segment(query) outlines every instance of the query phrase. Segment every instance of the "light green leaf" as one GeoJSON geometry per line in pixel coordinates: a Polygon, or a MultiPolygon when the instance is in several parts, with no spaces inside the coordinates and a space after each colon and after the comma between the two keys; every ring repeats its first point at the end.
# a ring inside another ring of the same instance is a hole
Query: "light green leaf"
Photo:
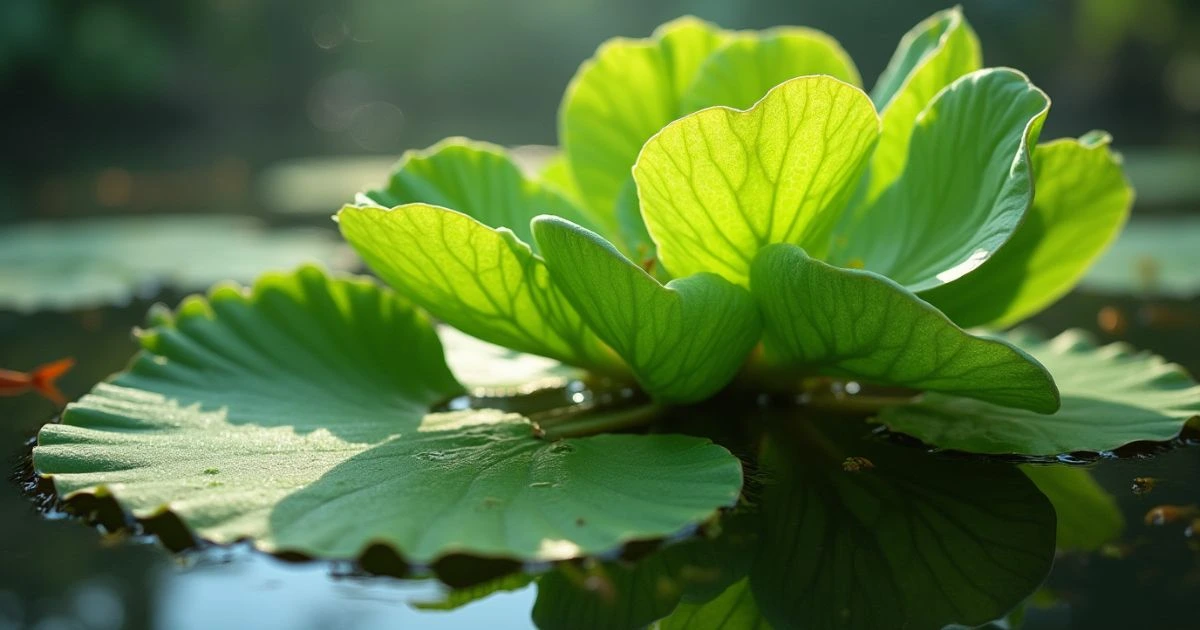
{"type": "Polygon", "coordinates": [[[828,75],[856,86],[861,86],[861,80],[852,60],[835,39],[820,31],[797,27],[783,27],[756,33],[735,35],[705,61],[683,99],[683,114],[718,105],[747,110],[773,87],[789,79],[807,75],[828,75]]]}
{"type": "Polygon", "coordinates": [[[1200,294],[1200,226],[1200,217],[1185,215],[1165,217],[1134,217],[1126,226],[1110,249],[1083,278],[1081,285],[1089,290],[1120,294],[1131,293],[1150,296],[1166,296],[1187,299],[1200,294]]]}
{"type": "Polygon", "coordinates": [[[839,253],[833,259],[839,266],[862,267],[883,274],[916,292],[951,282],[983,264],[1014,233],[1034,198],[1029,151],[1036,142],[1049,106],[1049,99],[1022,74],[1010,69],[986,69],[960,78],[940,93],[922,113],[912,134],[908,164],[902,176],[838,240],[839,253]]]}
{"type": "Polygon", "coordinates": [[[857,181],[878,133],[878,119],[867,96],[859,89],[827,76],[795,78],[775,87],[749,111],[709,108],[671,123],[646,144],[634,168],[642,215],[657,246],[660,260],[675,277],[710,271],[745,286],[754,256],[765,245],[784,242],[802,245],[819,255],[826,251],[830,233],[857,181]]]}
{"type": "Polygon", "coordinates": [[[548,161],[538,175],[538,181],[545,187],[554,189],[574,205],[581,208],[585,207],[582,194],[575,182],[570,166],[564,154],[560,152],[548,161]]]}
{"type": "Polygon", "coordinates": [[[960,77],[982,68],[982,54],[978,40],[959,7],[935,13],[904,35],[888,66],[878,79],[871,96],[882,117],[882,131],[878,145],[872,157],[867,184],[862,202],[867,205],[874,202],[884,190],[900,177],[909,158],[909,144],[918,116],[941,90],[960,77]]]}
{"type": "Polygon", "coordinates": [[[480,339],[518,351],[541,355],[574,365],[606,373],[621,374],[625,370],[615,356],[595,337],[558,289],[552,285],[543,261],[507,228],[493,229],[464,214],[425,204],[411,204],[390,210],[374,207],[345,206],[337,216],[342,233],[375,272],[397,290],[446,323],[480,339]]]}
{"type": "Polygon", "coordinates": [[[1133,192],[1122,173],[1119,157],[1109,150],[1110,137],[1106,134],[1095,134],[1079,140],[1062,139],[1038,146],[1033,153],[1033,167],[1036,183],[1033,207],[1011,239],[980,267],[961,279],[923,292],[920,296],[937,307],[961,326],[1007,327],[1035,314],[1068,292],[1107,246],[1115,239],[1127,217],[1133,200],[1133,192]]]}
{"type": "Polygon", "coordinates": [[[761,497],[763,525],[759,553],[750,571],[750,585],[760,611],[776,630],[940,628],[951,622],[974,626],[1002,616],[1036,590],[1050,570],[1054,555],[1055,516],[1052,507],[1032,483],[1013,466],[999,463],[933,457],[920,450],[862,438],[863,426],[836,418],[824,421],[783,416],[779,430],[766,441],[759,462],[765,480],[761,497]],[[850,472],[843,468],[845,457],[864,457],[874,468],[850,472]]]}
{"type": "Polygon", "coordinates": [[[620,242],[624,243],[624,250],[630,257],[643,265],[652,264],[651,273],[661,279],[669,279],[669,273],[657,263],[657,248],[647,229],[641,213],[636,183],[631,173],[616,202],[616,218],[618,225],[618,234],[620,242]]]}
{"type": "Polygon", "coordinates": [[[305,262],[317,262],[346,271],[361,265],[352,252],[329,231],[310,229],[268,229],[260,222],[247,217],[207,215],[111,218],[17,224],[0,227],[0,308],[22,312],[83,309],[126,303],[135,296],[153,295],[165,287],[181,291],[199,290],[222,280],[249,281],[262,272],[290,268],[305,262]]]}
{"type": "Polygon", "coordinates": [[[33,463],[66,499],[79,494],[109,494],[136,517],[144,518],[170,510],[202,538],[224,544],[248,537],[261,549],[337,558],[355,557],[371,544],[386,544],[409,561],[427,563],[449,552],[529,560],[554,560],[606,551],[631,540],[660,537],[707,518],[738,497],[742,464],[725,450],[702,439],[679,436],[606,435],[552,442],[536,439],[526,419],[491,409],[429,414],[429,406],[461,392],[442,360],[440,343],[427,319],[402,299],[366,280],[330,280],[315,268],[293,274],[266,276],[250,291],[228,286],[186,301],[175,316],[158,314],[155,326],[141,335],[144,350],[130,368],[68,408],[61,424],[48,424],[40,433],[33,463]]]}
{"type": "Polygon", "coordinates": [[[1087,469],[1068,466],[1026,465],[1021,468],[1054,505],[1057,517],[1057,547],[1061,550],[1093,551],[1119,538],[1124,528],[1124,518],[1115,498],[1099,485],[1087,469]]]}
{"type": "Polygon", "coordinates": [[[989,454],[1053,455],[1076,451],[1106,451],[1137,441],[1163,441],[1175,438],[1187,421],[1200,415],[1200,388],[1184,369],[1147,352],[1138,352],[1123,343],[1099,347],[1081,331],[1071,330],[1047,342],[1022,332],[1010,335],[1013,342],[1041,362],[1055,377],[1062,396],[1062,408],[1054,415],[1040,415],[963,398],[930,394],[917,404],[887,409],[877,419],[892,428],[942,448],[989,454]]]}
{"type": "Polygon", "coordinates": [[[1008,406],[1048,413],[1058,408],[1058,393],[1052,378],[1036,360],[1004,341],[975,337],[956,326],[940,312],[888,279],[868,271],[840,269],[813,259],[795,245],[773,245],[761,251],[752,271],[751,286],[763,317],[766,353],[775,361],[828,374],[855,377],[874,383],[953,393],[1008,406]]]}
{"type": "Polygon", "coordinates": [[[505,150],[495,145],[458,138],[449,138],[426,150],[407,152],[395,167],[386,188],[367,191],[366,197],[377,204],[388,208],[413,203],[421,203],[448,208],[467,215],[492,228],[508,228],[523,242],[533,244],[528,222],[536,215],[545,214],[560,216],[585,225],[592,225],[581,211],[556,190],[527,178],[505,150]]]}
{"type": "Polygon", "coordinates": [[[662,620],[655,626],[656,630],[772,630],[759,611],[747,579],[743,579],[729,587],[720,595],[713,600],[701,603],[682,603],[666,618],[662,620]]]}
{"type": "Polygon", "coordinates": [[[560,140],[578,186],[591,212],[610,234],[618,232],[613,212],[618,194],[645,141],[680,114],[680,98],[691,83],[704,59],[720,45],[726,34],[715,26],[695,18],[685,17],[664,24],[648,39],[613,39],[602,45],[591,59],[582,65],[567,88],[560,110],[559,130],[560,140]]]}
{"type": "Polygon", "coordinates": [[[677,279],[663,285],[598,235],[562,219],[541,216],[534,221],[534,232],[544,253],[553,280],[596,334],[617,352],[632,369],[640,384],[652,397],[665,402],[683,403],[700,401],[721,390],[735,375],[758,340],[761,330],[757,309],[750,293],[714,274],[700,274],[677,279]]]}

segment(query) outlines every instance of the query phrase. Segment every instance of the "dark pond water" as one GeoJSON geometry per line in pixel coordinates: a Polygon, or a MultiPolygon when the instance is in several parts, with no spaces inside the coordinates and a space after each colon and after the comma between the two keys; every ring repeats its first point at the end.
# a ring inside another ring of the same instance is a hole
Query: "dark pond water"
{"type": "MultiPolygon", "coordinates": [[[[0,447],[13,480],[0,488],[0,628],[420,628],[637,627],[667,616],[661,627],[764,628],[761,615],[794,621],[795,627],[893,627],[903,617],[915,628],[938,627],[948,618],[983,623],[1019,604],[1013,619],[1026,628],[1194,628],[1200,587],[1200,535],[1191,537],[1186,517],[1157,525],[1144,519],[1153,507],[1200,504],[1200,448],[1149,446],[1081,465],[1045,464],[1031,474],[1046,484],[1071,483],[1084,470],[1116,501],[1124,529],[1094,551],[1055,550],[1055,542],[1094,538],[1122,525],[1086,504],[1053,506],[1013,462],[926,453],[918,444],[884,435],[858,420],[768,406],[737,414],[722,408],[686,410],[667,428],[710,436],[747,460],[747,489],[741,506],[697,535],[657,545],[635,545],[602,562],[564,565],[532,577],[509,564],[452,559],[435,567],[442,579],[466,587],[456,591],[427,575],[398,578],[404,568],[387,554],[370,553],[359,563],[306,562],[257,554],[244,546],[168,551],[188,543],[175,522],[152,523],[153,534],[121,527],[121,516],[103,504],[75,507],[93,512],[94,528],[63,512],[29,479],[28,440],[54,410],[38,398],[0,398],[0,447]]],[[[74,353],[81,363],[62,385],[73,396],[122,366],[134,349],[127,330],[140,321],[146,302],[119,309],[26,317],[0,314],[0,366],[19,366],[74,353]]],[[[1157,352],[1195,372],[1200,368],[1200,302],[1153,302],[1076,293],[1033,322],[1048,334],[1074,325],[1157,352]]]]}

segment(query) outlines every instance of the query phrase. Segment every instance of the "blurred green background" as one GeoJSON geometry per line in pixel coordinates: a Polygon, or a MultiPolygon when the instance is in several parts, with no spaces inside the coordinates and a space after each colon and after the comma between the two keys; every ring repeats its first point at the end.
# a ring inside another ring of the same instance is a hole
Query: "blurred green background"
{"type": "MultiPolygon", "coordinates": [[[[578,64],[606,37],[645,36],[660,22],[688,12],[732,28],[794,24],[819,28],[838,38],[855,59],[868,85],[877,77],[904,31],[951,0],[798,2],[794,0],[672,0],[197,0],[193,2],[6,0],[0,4],[0,72],[9,156],[0,174],[0,219],[119,213],[332,211],[343,193],[378,176],[401,151],[457,134],[504,144],[554,144],[556,112],[561,93],[578,64]]],[[[1200,2],[1193,0],[966,0],[965,13],[982,39],[987,64],[1019,67],[1055,99],[1045,139],[1107,128],[1130,157],[1136,183],[1156,182],[1147,202],[1171,203],[1198,197],[1195,150],[1200,144],[1200,2]]]]}

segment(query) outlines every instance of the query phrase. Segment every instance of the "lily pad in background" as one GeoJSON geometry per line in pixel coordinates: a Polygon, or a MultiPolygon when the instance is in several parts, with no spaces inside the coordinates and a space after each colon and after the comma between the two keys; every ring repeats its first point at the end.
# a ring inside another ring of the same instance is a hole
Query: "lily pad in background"
{"type": "Polygon", "coordinates": [[[1048,342],[1021,330],[1007,335],[1009,340],[1041,362],[1054,376],[1061,395],[1062,406],[1055,414],[1043,415],[965,398],[930,393],[919,403],[884,410],[877,419],[892,429],[910,435],[941,448],[986,454],[1054,455],[1076,451],[1106,451],[1137,441],[1164,441],[1176,438],[1187,421],[1200,415],[1200,386],[1180,367],[1150,353],[1135,350],[1122,342],[1099,347],[1084,332],[1070,329],[1048,342]]]}
{"type": "Polygon", "coordinates": [[[1082,279],[1081,286],[1089,290],[1111,293],[1131,293],[1155,296],[1190,298],[1200,294],[1200,216],[1169,216],[1160,218],[1139,217],[1131,219],[1112,246],[1082,279]]]}
{"type": "Polygon", "coordinates": [[[305,262],[317,262],[334,269],[349,270],[359,265],[355,257],[333,232],[313,229],[267,229],[263,223],[247,217],[224,216],[163,216],[151,217],[92,219],[67,222],[18,224],[0,229],[0,310],[30,311],[83,309],[124,303],[135,296],[151,293],[164,286],[183,291],[200,290],[222,280],[249,282],[264,271],[288,269],[305,262]]]}
{"type": "Polygon", "coordinates": [[[552,442],[536,439],[527,419],[491,409],[429,414],[428,407],[464,391],[443,362],[441,345],[429,321],[401,298],[367,280],[331,280],[311,266],[291,275],[268,274],[249,292],[229,285],[185,302],[174,316],[159,310],[142,338],[144,350],[131,367],[68,408],[61,423],[42,428],[33,463],[65,499],[78,494],[109,494],[138,518],[171,510],[200,537],[223,544],[247,537],[263,550],[298,552],[321,557],[355,557],[372,543],[384,543],[412,562],[428,562],[450,552],[533,560],[561,559],[607,551],[633,540],[665,536],[704,520],[739,496],[742,478],[740,461],[705,439],[673,435],[606,435],[552,442]]]}

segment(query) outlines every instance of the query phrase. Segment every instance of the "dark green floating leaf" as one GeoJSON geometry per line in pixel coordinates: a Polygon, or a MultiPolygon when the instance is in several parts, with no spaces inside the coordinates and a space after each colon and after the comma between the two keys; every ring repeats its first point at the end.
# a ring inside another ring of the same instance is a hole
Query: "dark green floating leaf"
{"type": "Polygon", "coordinates": [[[974,400],[930,393],[920,403],[887,409],[877,419],[891,428],[943,448],[990,454],[1054,455],[1076,451],[1106,451],[1137,441],[1163,441],[1175,438],[1189,419],[1200,416],[1200,387],[1183,368],[1148,352],[1139,352],[1122,343],[1098,347],[1084,332],[1072,329],[1047,342],[1027,333],[1013,333],[1008,338],[1041,362],[1055,377],[1063,402],[1058,413],[1042,415],[974,400]]]}
{"type": "Polygon", "coordinates": [[[429,406],[463,392],[443,362],[441,346],[427,319],[399,297],[367,280],[331,280],[314,267],[289,275],[267,275],[250,292],[229,285],[184,302],[177,314],[155,313],[155,326],[141,336],[144,350],[130,368],[68,408],[61,424],[46,425],[33,455],[36,469],[53,479],[60,495],[109,494],[138,518],[170,510],[204,539],[225,543],[249,537],[262,549],[332,557],[355,557],[372,543],[388,544],[410,561],[426,562],[451,552],[521,559],[561,559],[605,551],[632,540],[664,536],[707,518],[739,495],[741,462],[707,440],[673,435],[607,435],[553,442],[535,439],[525,418],[492,410],[428,414],[429,406]]]}

